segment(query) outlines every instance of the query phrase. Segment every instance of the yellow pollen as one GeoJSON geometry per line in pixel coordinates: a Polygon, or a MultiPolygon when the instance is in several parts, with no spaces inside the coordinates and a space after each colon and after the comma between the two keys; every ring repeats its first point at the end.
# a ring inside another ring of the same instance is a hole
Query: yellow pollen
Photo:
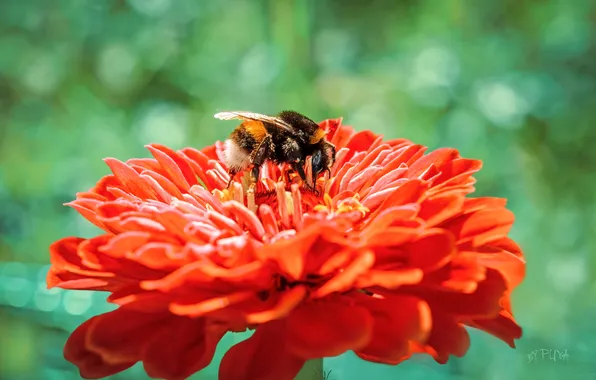
{"type": "Polygon", "coordinates": [[[254,186],[250,186],[248,190],[246,191],[247,197],[247,208],[253,212],[256,213],[257,209],[257,207],[255,199],[255,188],[254,186]]]}
{"type": "Polygon", "coordinates": [[[220,189],[213,189],[212,194],[218,198],[222,203],[228,201],[235,199],[234,198],[233,193],[233,188],[229,188],[231,189],[218,190],[220,189]]]}
{"type": "Polygon", "coordinates": [[[293,198],[291,192],[287,191],[285,191],[284,195],[286,206],[287,209],[289,214],[292,215],[294,210],[294,205],[293,198]]]}
{"type": "Polygon", "coordinates": [[[250,211],[257,212],[257,207],[255,198],[256,196],[255,191],[256,187],[256,183],[251,183],[244,180],[247,177],[243,177],[243,181],[242,185],[241,183],[234,182],[229,188],[221,190],[217,189],[212,190],[212,194],[219,199],[222,203],[233,200],[238,202],[247,207],[250,211]],[[246,201],[245,203],[244,195],[246,195],[246,201]]]}
{"type": "Polygon", "coordinates": [[[338,202],[337,206],[334,207],[333,200],[329,194],[326,192],[323,198],[324,204],[321,204],[314,207],[314,211],[326,211],[330,213],[336,214],[340,214],[345,213],[356,211],[361,212],[363,216],[370,211],[367,207],[363,206],[359,201],[360,197],[359,194],[355,194],[353,197],[344,199],[338,202]]]}

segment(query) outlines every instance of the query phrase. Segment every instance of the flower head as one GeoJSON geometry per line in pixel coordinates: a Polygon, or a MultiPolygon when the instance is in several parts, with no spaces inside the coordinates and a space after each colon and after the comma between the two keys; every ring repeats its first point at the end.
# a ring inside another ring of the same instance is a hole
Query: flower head
{"type": "Polygon", "coordinates": [[[65,346],[65,357],[77,366],[84,378],[98,378],[117,373],[141,361],[149,377],[181,380],[208,365],[223,334],[254,329],[253,336],[229,349],[220,365],[221,380],[264,379],[292,379],[308,359],[339,355],[349,350],[368,361],[396,364],[416,353],[427,353],[443,364],[450,355],[463,356],[470,342],[464,326],[476,327],[513,345],[522,334],[512,315],[509,296],[525,275],[525,262],[519,246],[506,236],[515,218],[500,198],[469,198],[474,189],[473,174],[481,168],[481,161],[462,158],[455,149],[441,149],[425,154],[426,148],[403,139],[387,141],[369,131],[356,132],[336,119],[320,123],[338,151],[330,176],[320,177],[314,192],[303,189],[296,177],[285,180],[284,168],[266,163],[255,191],[245,183],[235,182],[228,188],[229,175],[222,159],[223,144],[219,143],[199,151],[191,148],[174,151],[162,145],[148,145],[154,159],[106,160],[113,174],[103,177],[91,191],[79,193],[70,205],[106,233],[90,239],[68,237],[51,245],[51,268],[46,279],[50,287],[107,291],[117,310],[91,318],[75,330],[65,346]]]}

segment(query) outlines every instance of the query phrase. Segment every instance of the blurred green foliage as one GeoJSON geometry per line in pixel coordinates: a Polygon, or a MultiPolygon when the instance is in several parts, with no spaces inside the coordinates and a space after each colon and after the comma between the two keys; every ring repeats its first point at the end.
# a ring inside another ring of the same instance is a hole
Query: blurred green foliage
{"type": "MultiPolygon", "coordinates": [[[[228,125],[216,122],[211,115],[220,110],[243,109],[270,114],[286,108],[296,109],[318,120],[343,116],[345,123],[394,137],[406,137],[431,147],[454,146],[465,156],[483,159],[485,168],[478,176],[477,194],[506,197],[517,218],[512,234],[525,250],[529,264],[527,279],[514,296],[514,310],[526,333],[515,351],[487,335],[472,332],[472,348],[467,356],[442,367],[427,359],[416,359],[395,367],[365,363],[348,354],[324,361],[332,380],[374,379],[596,379],[596,332],[592,323],[596,316],[595,247],[596,133],[596,38],[596,2],[589,0],[558,1],[370,0],[218,0],[4,0],[0,1],[0,369],[0,379],[78,379],[75,369],[62,360],[62,346],[68,332],[85,319],[108,309],[100,293],[45,291],[49,243],[65,235],[92,236],[97,231],[73,210],[61,206],[109,171],[101,159],[110,156],[122,159],[149,155],[142,145],[155,141],[176,148],[211,144],[229,133],[228,125]]],[[[134,368],[117,379],[144,379],[142,368],[134,368]]],[[[239,336],[226,336],[217,357],[239,336]]],[[[215,362],[198,380],[215,378],[215,362]]]]}

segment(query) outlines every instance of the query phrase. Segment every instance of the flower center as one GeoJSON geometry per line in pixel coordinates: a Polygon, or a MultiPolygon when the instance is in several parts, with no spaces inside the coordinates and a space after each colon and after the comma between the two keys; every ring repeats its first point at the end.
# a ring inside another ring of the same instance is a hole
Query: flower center
{"type": "Polygon", "coordinates": [[[211,194],[224,204],[224,208],[237,209],[232,203],[242,205],[242,223],[244,228],[253,231],[259,231],[258,236],[265,243],[271,243],[279,239],[291,237],[301,230],[306,220],[312,217],[328,219],[341,218],[347,221],[356,222],[366,216],[369,211],[360,201],[360,194],[352,192],[342,192],[334,197],[329,194],[329,186],[334,179],[318,178],[315,191],[301,181],[287,181],[281,178],[276,181],[264,176],[257,184],[245,179],[232,182],[228,188],[222,190],[214,189],[211,194]]]}
{"type": "MultiPolygon", "coordinates": [[[[290,184],[290,191],[286,190],[287,186],[284,181],[272,182],[268,183],[267,188],[256,191],[256,185],[248,185],[244,180],[242,183],[235,182],[227,189],[222,190],[214,189],[213,193],[222,203],[234,200],[242,204],[252,211],[256,213],[257,209],[260,204],[267,204],[271,206],[277,203],[279,208],[287,210],[290,217],[299,206],[301,211],[306,211],[312,209],[317,212],[327,213],[331,216],[354,212],[358,212],[365,216],[370,210],[360,203],[360,195],[357,193],[352,196],[343,199],[335,200],[327,193],[322,197],[312,190],[300,186],[296,183],[290,184]]],[[[322,183],[321,188],[325,189],[325,183],[322,183]]]]}

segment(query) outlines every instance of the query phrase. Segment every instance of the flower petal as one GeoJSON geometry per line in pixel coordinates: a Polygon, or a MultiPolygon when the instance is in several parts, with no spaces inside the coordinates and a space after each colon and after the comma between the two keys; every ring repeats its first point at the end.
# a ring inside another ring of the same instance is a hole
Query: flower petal
{"type": "Polygon", "coordinates": [[[212,362],[216,347],[225,332],[225,327],[207,326],[205,319],[185,318],[178,318],[168,328],[155,335],[151,342],[146,345],[142,353],[143,366],[149,377],[173,380],[184,380],[194,373],[204,368],[212,362]]]}
{"type": "Polygon", "coordinates": [[[135,362],[140,359],[140,354],[144,347],[152,337],[167,325],[164,322],[168,320],[168,314],[159,314],[142,312],[129,310],[123,306],[113,311],[101,315],[93,321],[88,330],[85,342],[86,347],[101,356],[104,361],[110,363],[135,362]]]}
{"type": "Polygon", "coordinates": [[[375,260],[375,256],[372,251],[367,250],[356,255],[355,259],[345,267],[346,268],[311,294],[311,298],[321,298],[334,292],[340,292],[348,290],[353,287],[358,277],[363,274],[374,265],[375,260]]]}
{"type": "Polygon", "coordinates": [[[246,319],[247,323],[252,324],[264,323],[287,316],[294,308],[302,302],[307,294],[307,289],[303,286],[297,286],[280,294],[278,300],[276,300],[276,304],[270,309],[264,311],[251,313],[246,315],[246,319]]]}
{"type": "Polygon", "coordinates": [[[432,271],[446,264],[456,252],[453,237],[449,232],[439,229],[431,229],[421,234],[417,240],[413,242],[404,245],[404,249],[409,252],[408,259],[408,264],[410,267],[423,269],[425,271],[432,271]]]}
{"type": "Polygon", "coordinates": [[[68,339],[64,349],[64,356],[66,360],[72,363],[79,368],[80,376],[85,379],[98,379],[113,375],[129,368],[135,364],[137,360],[127,361],[126,360],[111,364],[104,361],[100,355],[88,349],[85,343],[90,327],[102,316],[97,316],[88,320],[75,329],[68,339]]]}
{"type": "Polygon", "coordinates": [[[428,227],[433,227],[449,219],[458,215],[461,211],[464,201],[466,193],[463,191],[449,191],[451,192],[444,193],[428,198],[422,202],[419,217],[425,220],[428,227]]]}
{"type": "Polygon", "coordinates": [[[306,359],[310,359],[340,355],[348,350],[359,350],[370,342],[374,322],[368,310],[363,307],[346,303],[339,299],[329,299],[324,302],[310,302],[302,305],[287,317],[287,326],[286,339],[288,350],[297,356],[306,359]]]}
{"type": "Polygon", "coordinates": [[[132,194],[143,199],[156,199],[156,196],[152,189],[140,176],[135,170],[125,163],[113,158],[106,158],[104,160],[108,165],[114,174],[123,184],[126,190],[132,194]]]}
{"type": "Polygon", "coordinates": [[[82,290],[92,290],[109,291],[115,288],[114,283],[103,278],[94,278],[87,276],[76,274],[53,267],[51,267],[48,272],[46,278],[46,282],[48,289],[58,287],[63,289],[82,290]]]}
{"type": "Polygon", "coordinates": [[[456,321],[453,316],[444,312],[439,308],[435,307],[431,307],[432,321],[432,329],[429,337],[426,343],[425,351],[433,356],[438,363],[445,364],[448,360],[449,356],[452,355],[459,357],[463,357],[467,351],[470,345],[470,338],[468,333],[462,324],[456,321]]]}
{"type": "Polygon", "coordinates": [[[409,344],[412,340],[423,344],[430,334],[432,325],[431,312],[430,307],[423,301],[415,297],[398,295],[394,296],[389,296],[383,299],[375,298],[360,293],[356,298],[358,304],[369,310],[374,320],[374,325],[371,342],[355,354],[366,360],[390,364],[397,364],[410,356],[409,344]]]}
{"type": "Polygon", "coordinates": [[[433,307],[438,307],[454,315],[464,316],[470,318],[487,318],[494,317],[501,309],[500,300],[507,290],[507,286],[504,278],[498,271],[491,269],[486,269],[486,277],[483,281],[479,282],[474,292],[466,294],[467,293],[456,292],[440,286],[426,289],[422,287],[406,286],[398,288],[405,293],[416,295],[425,300],[433,307]]]}
{"type": "Polygon", "coordinates": [[[177,186],[181,189],[187,191],[189,187],[198,184],[196,176],[186,160],[179,156],[178,153],[167,147],[159,144],[151,144],[146,146],[155,158],[160,164],[163,169],[177,186]]]}
{"type": "Polygon", "coordinates": [[[78,250],[81,245],[87,242],[84,238],[68,237],[54,242],[50,247],[50,261],[54,267],[54,268],[59,269],[83,276],[109,278],[115,276],[114,273],[103,271],[93,270],[85,265],[78,254],[78,250]]]}
{"type": "Polygon", "coordinates": [[[451,230],[458,238],[458,245],[469,241],[475,246],[479,246],[505,237],[509,231],[514,221],[514,214],[510,211],[504,208],[496,209],[485,209],[469,214],[463,215],[445,223],[440,227],[451,230]]]}
{"type": "Polygon", "coordinates": [[[221,361],[219,369],[219,380],[293,380],[306,361],[290,353],[287,349],[285,335],[287,331],[282,321],[272,321],[272,322],[259,326],[251,337],[231,347],[224,356],[221,361]]]}
{"type": "Polygon", "coordinates": [[[441,148],[431,152],[428,154],[423,156],[414,162],[410,167],[408,172],[408,176],[412,178],[416,178],[429,168],[432,164],[433,165],[440,167],[446,162],[450,162],[460,156],[457,150],[450,148],[441,148]]]}
{"type": "Polygon", "coordinates": [[[477,258],[480,265],[497,270],[503,275],[508,285],[509,290],[516,287],[521,283],[525,276],[526,267],[525,262],[523,259],[507,251],[501,250],[490,252],[488,252],[484,249],[477,253],[477,258]]]}
{"type": "Polygon", "coordinates": [[[371,269],[357,279],[356,284],[357,288],[367,288],[375,286],[379,286],[388,289],[396,289],[403,285],[417,284],[421,281],[424,275],[423,271],[417,268],[412,268],[408,269],[388,270],[379,270],[371,269]]]}
{"type": "MultiPolygon", "coordinates": [[[[395,190],[383,200],[377,211],[397,206],[402,206],[409,203],[417,203],[423,195],[425,190],[427,189],[427,185],[419,180],[411,180],[404,183],[395,190]]],[[[367,205],[367,200],[371,198],[370,196],[362,202],[362,204],[372,210],[372,205],[367,205]]]]}
{"type": "Polygon", "coordinates": [[[151,239],[151,234],[147,232],[137,231],[129,231],[115,236],[104,245],[98,248],[99,251],[109,253],[113,257],[125,257],[126,253],[132,252],[146,243],[151,239]]]}
{"type": "Polygon", "coordinates": [[[100,201],[96,199],[78,198],[71,202],[64,204],[71,207],[78,211],[82,216],[91,222],[98,227],[102,229],[106,230],[106,226],[98,219],[96,212],[96,208],[104,202],[105,200],[100,201]]]}
{"type": "Polygon", "coordinates": [[[488,319],[476,319],[466,324],[489,333],[507,343],[510,347],[515,348],[515,339],[521,338],[522,334],[522,329],[515,321],[511,313],[503,310],[496,317],[488,319]]]}
{"type": "Polygon", "coordinates": [[[303,230],[293,238],[279,240],[274,243],[263,246],[258,254],[263,259],[270,259],[275,260],[282,270],[289,275],[292,279],[297,280],[301,278],[305,264],[305,258],[311,250],[311,247],[316,240],[325,230],[320,224],[312,224],[303,230]]]}

